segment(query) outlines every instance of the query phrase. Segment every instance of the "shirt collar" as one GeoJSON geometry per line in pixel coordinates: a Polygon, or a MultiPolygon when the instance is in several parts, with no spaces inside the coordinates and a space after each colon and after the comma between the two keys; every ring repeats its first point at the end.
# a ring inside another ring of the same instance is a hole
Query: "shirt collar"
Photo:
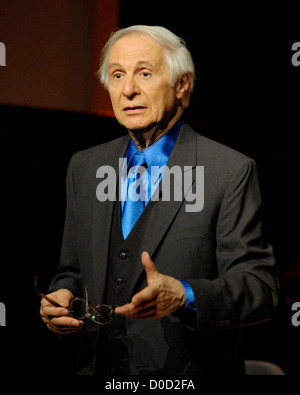
{"type": "MultiPolygon", "coordinates": [[[[160,173],[156,167],[160,168],[167,165],[168,160],[176,142],[181,126],[181,122],[179,121],[164,135],[155,142],[148,147],[143,150],[145,157],[148,169],[151,170],[151,175],[155,183],[160,173]]],[[[130,140],[129,146],[126,155],[127,162],[129,167],[131,159],[138,150],[133,140],[130,140]]]]}

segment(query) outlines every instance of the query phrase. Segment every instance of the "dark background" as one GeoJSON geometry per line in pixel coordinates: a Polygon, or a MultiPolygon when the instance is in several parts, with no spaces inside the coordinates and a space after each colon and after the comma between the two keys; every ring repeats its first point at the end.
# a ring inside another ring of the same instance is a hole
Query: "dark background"
{"type": "MultiPolygon", "coordinates": [[[[293,67],[291,63],[291,45],[300,39],[296,32],[296,16],[293,7],[264,9],[260,6],[238,8],[213,5],[209,11],[199,1],[142,3],[135,1],[120,1],[120,27],[135,24],[163,25],[186,40],[196,65],[196,84],[190,107],[186,112],[185,119],[197,132],[234,148],[255,159],[260,169],[265,206],[267,236],[275,251],[281,283],[281,305],[277,320],[243,330],[246,358],[267,360],[279,364],[289,376],[299,373],[299,328],[291,325],[291,304],[300,300],[299,275],[300,271],[299,188],[298,140],[299,120],[300,67],[293,67]],[[168,7],[161,9],[162,3],[168,7]]],[[[45,291],[56,271],[59,259],[65,208],[65,174],[72,153],[120,136],[125,133],[116,120],[94,114],[7,105],[0,105],[0,115],[2,144],[1,157],[3,258],[1,265],[0,301],[6,304],[7,326],[1,328],[1,348],[8,346],[1,358],[5,365],[19,371],[42,373],[54,367],[60,375],[62,363],[69,360],[69,355],[61,355],[57,362],[57,340],[44,326],[39,317],[39,299],[33,288],[33,275],[39,274],[39,287],[45,291]]]]}

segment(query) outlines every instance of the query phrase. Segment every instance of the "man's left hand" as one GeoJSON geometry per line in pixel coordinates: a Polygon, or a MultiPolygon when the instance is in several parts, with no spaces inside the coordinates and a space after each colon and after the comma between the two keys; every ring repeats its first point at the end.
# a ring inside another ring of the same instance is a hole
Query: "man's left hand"
{"type": "Polygon", "coordinates": [[[146,272],[148,286],[133,296],[131,302],[115,309],[115,313],[131,318],[138,319],[154,319],[163,317],[177,311],[178,309],[186,304],[186,300],[184,288],[180,281],[172,277],[159,273],[154,263],[147,252],[143,252],[141,256],[142,262],[146,272]]]}

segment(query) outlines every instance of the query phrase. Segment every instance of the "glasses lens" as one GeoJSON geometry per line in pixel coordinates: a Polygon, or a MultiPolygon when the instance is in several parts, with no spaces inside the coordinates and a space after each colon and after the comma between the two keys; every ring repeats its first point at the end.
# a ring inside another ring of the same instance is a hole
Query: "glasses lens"
{"type": "Polygon", "coordinates": [[[81,299],[74,299],[71,303],[69,309],[69,315],[74,318],[80,319],[84,318],[87,312],[87,303],[85,300],[81,299]]]}
{"type": "Polygon", "coordinates": [[[105,324],[111,321],[112,317],[113,311],[111,307],[106,305],[99,305],[98,304],[97,309],[99,311],[99,315],[97,312],[93,311],[92,313],[92,317],[91,317],[93,321],[99,324],[105,324]]]}

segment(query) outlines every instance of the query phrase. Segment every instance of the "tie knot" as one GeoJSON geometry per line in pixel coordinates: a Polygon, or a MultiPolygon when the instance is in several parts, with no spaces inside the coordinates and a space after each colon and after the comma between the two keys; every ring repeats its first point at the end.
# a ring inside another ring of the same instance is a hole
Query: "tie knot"
{"type": "Polygon", "coordinates": [[[137,151],[134,155],[131,161],[131,167],[136,166],[141,166],[146,165],[146,161],[145,156],[143,151],[137,151]]]}

